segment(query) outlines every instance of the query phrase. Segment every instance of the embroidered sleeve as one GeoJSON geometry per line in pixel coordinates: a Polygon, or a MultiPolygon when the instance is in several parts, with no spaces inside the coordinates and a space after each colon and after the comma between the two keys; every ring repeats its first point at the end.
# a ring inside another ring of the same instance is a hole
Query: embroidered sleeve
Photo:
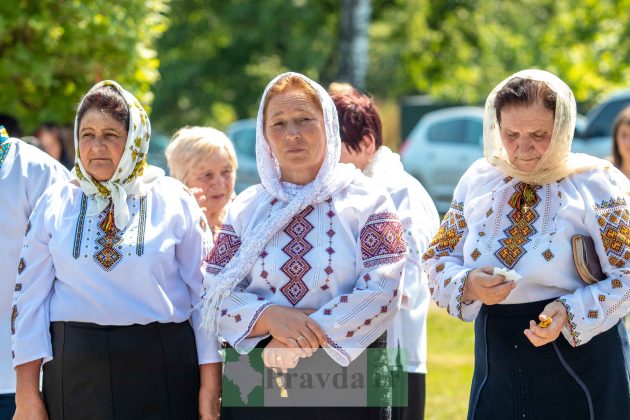
{"type": "Polygon", "coordinates": [[[183,238],[176,246],[175,252],[181,275],[188,288],[192,306],[191,321],[194,330],[199,364],[222,362],[219,342],[217,336],[209,336],[201,330],[201,311],[199,305],[203,287],[203,259],[209,253],[212,242],[211,234],[205,224],[205,218],[194,199],[186,195],[182,195],[184,205],[183,210],[186,214],[186,230],[183,238]]]}
{"type": "Polygon", "coordinates": [[[13,269],[17,274],[13,297],[10,324],[12,340],[13,367],[35,360],[43,359],[43,363],[50,361],[52,357],[51,337],[49,331],[49,320],[48,303],[55,276],[55,272],[48,244],[49,238],[45,220],[46,207],[48,201],[45,195],[40,201],[30,217],[28,225],[28,233],[25,238],[19,261],[13,269]]]}
{"type": "Polygon", "coordinates": [[[402,227],[394,211],[392,201],[387,197],[363,223],[357,242],[356,273],[356,283],[351,293],[341,295],[324,304],[319,310],[310,315],[322,328],[326,334],[328,343],[324,350],[340,365],[346,366],[385,331],[400,308],[402,279],[402,271],[405,263],[407,250],[402,227]]]}
{"type": "MultiPolygon", "coordinates": [[[[250,280],[246,278],[238,285],[230,296],[223,300],[218,326],[220,338],[227,342],[242,355],[248,353],[262,340],[269,336],[248,337],[261,314],[272,303],[253,293],[246,292],[250,280]]],[[[228,214],[219,234],[216,242],[205,263],[207,274],[206,281],[212,281],[213,277],[221,271],[233,257],[241,246],[241,240],[232,222],[233,206],[228,214]]]]}
{"type": "Polygon", "coordinates": [[[596,245],[596,249],[606,278],[592,285],[582,287],[570,294],[563,296],[559,299],[567,309],[568,317],[567,327],[562,331],[565,337],[574,347],[586,343],[598,334],[611,328],[627,313],[630,302],[630,208],[627,195],[623,194],[624,190],[614,191],[613,185],[623,185],[627,188],[626,179],[593,184],[586,184],[585,188],[592,188],[592,195],[601,197],[603,191],[609,194],[607,198],[592,202],[587,210],[586,226],[596,245]],[[614,195],[610,196],[611,191],[614,195]]]}
{"type": "Polygon", "coordinates": [[[446,308],[451,315],[468,322],[474,320],[481,306],[481,302],[477,301],[467,303],[463,301],[463,290],[470,270],[464,266],[463,251],[463,245],[468,232],[468,228],[464,215],[464,193],[461,180],[456,190],[453,201],[428,249],[423,256],[423,267],[429,278],[429,287],[434,301],[441,307],[446,308]]]}

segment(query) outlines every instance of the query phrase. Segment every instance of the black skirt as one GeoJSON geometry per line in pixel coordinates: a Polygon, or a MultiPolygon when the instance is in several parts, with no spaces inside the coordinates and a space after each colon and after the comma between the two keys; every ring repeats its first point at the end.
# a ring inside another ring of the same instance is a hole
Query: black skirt
{"type": "Polygon", "coordinates": [[[52,322],[51,327],[53,351],[53,360],[45,364],[43,370],[43,396],[50,420],[65,419],[117,420],[136,419],[198,419],[199,372],[194,334],[190,322],[180,323],[153,323],[146,325],[110,326],[73,322],[52,322]]]}
{"type": "Polygon", "coordinates": [[[549,300],[523,304],[482,306],[475,322],[475,367],[469,405],[468,419],[482,420],[489,419],[534,419],[611,420],[630,419],[630,398],[629,377],[622,347],[625,331],[622,323],[598,335],[585,344],[574,348],[561,336],[553,342],[540,347],[533,346],[522,332],[529,326],[529,320],[536,320],[549,300]]]}
{"type": "MultiPolygon", "coordinates": [[[[317,390],[312,393],[310,403],[305,406],[301,400],[300,406],[290,406],[293,393],[290,386],[287,400],[283,403],[289,406],[245,407],[230,407],[223,405],[221,413],[221,420],[294,420],[298,419],[323,420],[391,420],[392,381],[388,362],[386,345],[387,337],[385,332],[381,337],[374,341],[361,356],[350,364],[347,370],[352,370],[353,364],[365,364],[367,357],[368,370],[366,382],[375,386],[367,393],[371,395],[369,406],[360,406],[348,407],[344,406],[330,407],[323,406],[318,401],[317,390]]],[[[320,361],[315,369],[310,368],[311,372],[319,368],[324,372],[339,368],[336,362],[327,356],[320,347],[320,361]]],[[[262,363],[250,359],[255,358],[260,359],[260,352],[252,351],[248,356],[250,364],[262,363]]],[[[304,378],[302,374],[294,373],[294,386],[304,378]]],[[[271,338],[260,342],[255,348],[262,349],[267,345],[271,338]]],[[[230,369],[228,362],[224,366],[224,385],[230,369]]],[[[222,391],[226,393],[228,388],[224,386],[222,391]]],[[[353,378],[346,378],[347,382],[351,382],[353,378]]],[[[299,364],[296,370],[301,369],[299,364]]],[[[333,383],[329,381],[328,387],[333,383]]],[[[301,364],[309,359],[304,359],[301,364]]]]}

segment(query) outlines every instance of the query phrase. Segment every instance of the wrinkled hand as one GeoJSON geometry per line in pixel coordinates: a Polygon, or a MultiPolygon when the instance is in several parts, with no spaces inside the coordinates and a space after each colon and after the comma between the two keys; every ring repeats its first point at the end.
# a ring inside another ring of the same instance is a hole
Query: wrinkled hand
{"type": "Polygon", "coordinates": [[[543,328],[537,325],[537,324],[534,320],[530,320],[529,327],[528,329],[524,330],[524,333],[529,340],[534,346],[538,347],[554,341],[558,338],[567,320],[567,314],[565,306],[558,301],[554,301],[546,305],[539,317],[541,322],[550,318],[551,320],[547,327],[543,328]]]}
{"type": "Polygon", "coordinates": [[[39,395],[30,395],[27,397],[16,398],[16,410],[12,420],[48,420],[47,412],[43,401],[39,395]]]}
{"type": "Polygon", "coordinates": [[[277,369],[284,373],[291,369],[296,367],[301,357],[311,357],[306,355],[303,349],[299,348],[291,348],[274,338],[268,343],[263,351],[262,356],[264,364],[267,368],[277,369]]]}
{"type": "Polygon", "coordinates": [[[206,205],[207,201],[207,198],[204,192],[201,188],[195,187],[191,187],[190,190],[204,214],[206,213],[207,209],[206,205]]]}
{"type": "Polygon", "coordinates": [[[470,301],[478,300],[487,305],[492,305],[497,304],[506,299],[509,294],[516,286],[515,281],[505,281],[505,277],[501,275],[493,275],[494,268],[486,266],[472,270],[469,274],[465,286],[463,294],[463,301],[470,301]]]}
{"type": "Polygon", "coordinates": [[[289,348],[300,349],[302,357],[309,357],[322,345],[326,342],[325,334],[319,325],[307,315],[314,311],[310,309],[297,309],[285,307],[277,305],[272,305],[263,312],[264,322],[270,335],[275,339],[289,348]]]}

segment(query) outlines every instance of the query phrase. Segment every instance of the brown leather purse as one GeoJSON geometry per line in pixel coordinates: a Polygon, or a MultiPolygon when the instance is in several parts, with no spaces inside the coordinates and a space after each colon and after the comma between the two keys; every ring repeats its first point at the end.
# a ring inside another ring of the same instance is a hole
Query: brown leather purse
{"type": "Polygon", "coordinates": [[[603,272],[601,266],[595,247],[593,239],[589,236],[579,235],[572,236],[572,249],[574,262],[578,273],[581,279],[588,285],[595,283],[606,278],[606,276],[603,272]]]}

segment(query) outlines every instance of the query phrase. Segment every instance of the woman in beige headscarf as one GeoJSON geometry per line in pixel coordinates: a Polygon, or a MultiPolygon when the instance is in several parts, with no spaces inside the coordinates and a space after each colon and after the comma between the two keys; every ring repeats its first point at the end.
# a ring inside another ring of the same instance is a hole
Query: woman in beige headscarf
{"type": "Polygon", "coordinates": [[[468,418],[603,419],[630,418],[629,381],[620,339],[626,334],[619,321],[630,309],[630,210],[627,202],[628,180],[607,161],[569,152],[576,119],[575,100],[569,87],[554,75],[540,70],[527,70],[512,75],[497,86],[487,99],[484,120],[484,159],[475,162],[461,179],[454,193],[454,199],[438,233],[423,258],[434,300],[451,314],[465,321],[475,320],[475,366],[468,418]],[[576,235],[593,238],[596,255],[591,256],[600,262],[605,278],[589,286],[581,279],[573,261],[572,238],[576,235]]]}

